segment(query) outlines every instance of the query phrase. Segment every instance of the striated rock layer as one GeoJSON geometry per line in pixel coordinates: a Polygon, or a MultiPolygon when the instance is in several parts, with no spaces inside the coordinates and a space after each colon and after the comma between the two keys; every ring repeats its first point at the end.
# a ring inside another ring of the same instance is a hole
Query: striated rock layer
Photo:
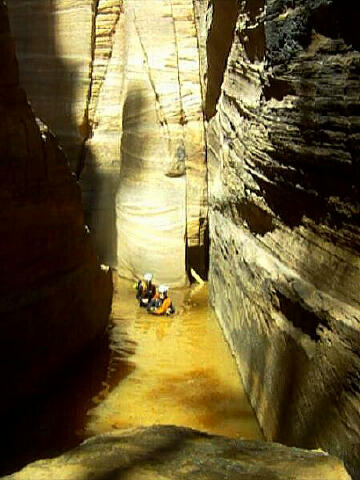
{"type": "Polygon", "coordinates": [[[204,269],[204,253],[195,251],[205,243],[205,226],[206,177],[197,42],[192,3],[188,0],[157,1],[129,0],[125,5],[125,13],[128,43],[125,76],[125,94],[123,114],[123,132],[121,148],[121,168],[120,185],[117,201],[118,258],[119,272],[129,277],[145,270],[153,271],[156,279],[175,285],[186,283],[186,261],[197,270],[204,269]]]}
{"type": "Polygon", "coordinates": [[[153,427],[133,429],[103,435],[91,438],[75,449],[55,459],[42,460],[29,465],[19,472],[1,478],[9,480],[34,480],[48,478],[61,478],[61,480],[83,480],[91,478],[102,480],[113,479],[140,480],[159,478],[166,480],[175,479],[190,480],[199,479],[216,480],[225,478],[229,480],[245,479],[250,480],[323,480],[351,480],[340,460],[320,452],[314,452],[272,444],[229,439],[225,437],[210,435],[189,429],[169,426],[155,426],[153,427]]]}
{"type": "Polygon", "coordinates": [[[266,437],[293,445],[322,448],[343,458],[356,478],[360,478],[360,357],[359,340],[360,318],[359,288],[360,276],[359,178],[360,106],[359,90],[360,70],[359,38],[357,32],[358,14],[335,1],[310,0],[289,2],[282,0],[231,2],[202,2],[198,16],[200,33],[208,25],[209,31],[207,39],[208,89],[206,109],[209,120],[208,142],[210,224],[210,283],[212,302],[237,360],[244,382],[266,437]],[[208,72],[223,51],[223,83],[208,72]],[[224,43],[227,37],[216,33],[225,26],[234,32],[230,51],[224,43]],[[223,3],[233,4],[233,14],[224,19],[223,3]]]}
{"type": "Polygon", "coordinates": [[[187,282],[186,271],[193,267],[202,275],[206,275],[207,220],[206,201],[207,197],[204,135],[197,40],[192,0],[130,0],[124,3],[117,0],[62,0],[36,1],[13,0],[10,6],[11,19],[18,43],[21,77],[36,111],[58,134],[82,185],[87,220],[95,234],[97,249],[102,259],[127,277],[140,276],[146,269],[154,272],[156,281],[178,286],[187,282]]]}
{"type": "Polygon", "coordinates": [[[5,386],[0,403],[3,412],[14,400],[25,395],[30,395],[46,382],[48,376],[103,332],[107,323],[111,305],[112,288],[111,273],[103,271],[98,264],[83,218],[80,190],[63,154],[52,135],[40,121],[36,122],[23,90],[19,86],[14,44],[9,32],[6,7],[2,2],[0,6],[0,123],[0,155],[1,159],[0,174],[0,266],[1,362],[0,375],[5,386]]]}

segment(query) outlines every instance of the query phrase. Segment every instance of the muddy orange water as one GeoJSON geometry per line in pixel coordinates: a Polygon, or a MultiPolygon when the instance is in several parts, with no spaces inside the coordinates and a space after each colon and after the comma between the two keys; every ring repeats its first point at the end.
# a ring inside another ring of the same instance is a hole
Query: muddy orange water
{"type": "Polygon", "coordinates": [[[112,358],[110,363],[107,382],[103,384],[104,388],[94,400],[97,405],[88,412],[89,418],[86,428],[86,435],[98,434],[118,428],[126,428],[139,425],[170,424],[186,426],[218,434],[251,439],[263,439],[255,417],[246,397],[234,360],[213,312],[208,306],[207,284],[171,292],[177,310],[175,315],[168,317],[158,317],[148,314],[137,306],[134,290],[131,283],[124,280],[116,279],[111,337],[112,358]]]}

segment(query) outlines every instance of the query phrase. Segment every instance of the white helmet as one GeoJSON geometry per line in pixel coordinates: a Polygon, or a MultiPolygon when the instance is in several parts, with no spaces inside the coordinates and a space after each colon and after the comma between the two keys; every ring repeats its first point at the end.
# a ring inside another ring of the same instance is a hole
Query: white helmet
{"type": "Polygon", "coordinates": [[[160,285],[159,288],[159,293],[167,293],[168,289],[168,286],[164,285],[160,285]]]}
{"type": "Polygon", "coordinates": [[[153,276],[152,275],[151,273],[145,273],[144,276],[145,281],[151,282],[149,281],[151,281],[153,276]]]}

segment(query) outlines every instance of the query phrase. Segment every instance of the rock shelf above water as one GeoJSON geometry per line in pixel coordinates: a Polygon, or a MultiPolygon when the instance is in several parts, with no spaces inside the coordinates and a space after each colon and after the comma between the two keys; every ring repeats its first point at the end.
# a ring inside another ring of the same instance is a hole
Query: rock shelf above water
{"type": "Polygon", "coordinates": [[[75,449],[55,459],[43,460],[31,464],[18,473],[4,477],[3,480],[41,480],[46,479],[77,480],[120,480],[171,479],[242,480],[351,480],[341,461],[322,452],[308,451],[276,444],[229,439],[225,437],[209,435],[195,430],[171,426],[154,426],[147,428],[141,428],[106,434],[91,438],[75,449]]]}

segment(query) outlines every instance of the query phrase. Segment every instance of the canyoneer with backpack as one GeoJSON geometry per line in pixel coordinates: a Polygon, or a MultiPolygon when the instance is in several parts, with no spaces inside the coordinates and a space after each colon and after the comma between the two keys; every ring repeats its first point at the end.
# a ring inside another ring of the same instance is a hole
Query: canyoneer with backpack
{"type": "Polygon", "coordinates": [[[172,304],[171,298],[168,295],[168,286],[164,285],[160,285],[158,292],[151,301],[147,309],[149,313],[156,315],[170,315],[175,313],[175,309],[172,304]]]}
{"type": "Polygon", "coordinates": [[[152,279],[152,273],[144,273],[144,280],[140,280],[135,284],[136,292],[136,298],[138,299],[140,307],[148,307],[151,301],[156,294],[156,288],[154,284],[153,286],[152,279]]]}

